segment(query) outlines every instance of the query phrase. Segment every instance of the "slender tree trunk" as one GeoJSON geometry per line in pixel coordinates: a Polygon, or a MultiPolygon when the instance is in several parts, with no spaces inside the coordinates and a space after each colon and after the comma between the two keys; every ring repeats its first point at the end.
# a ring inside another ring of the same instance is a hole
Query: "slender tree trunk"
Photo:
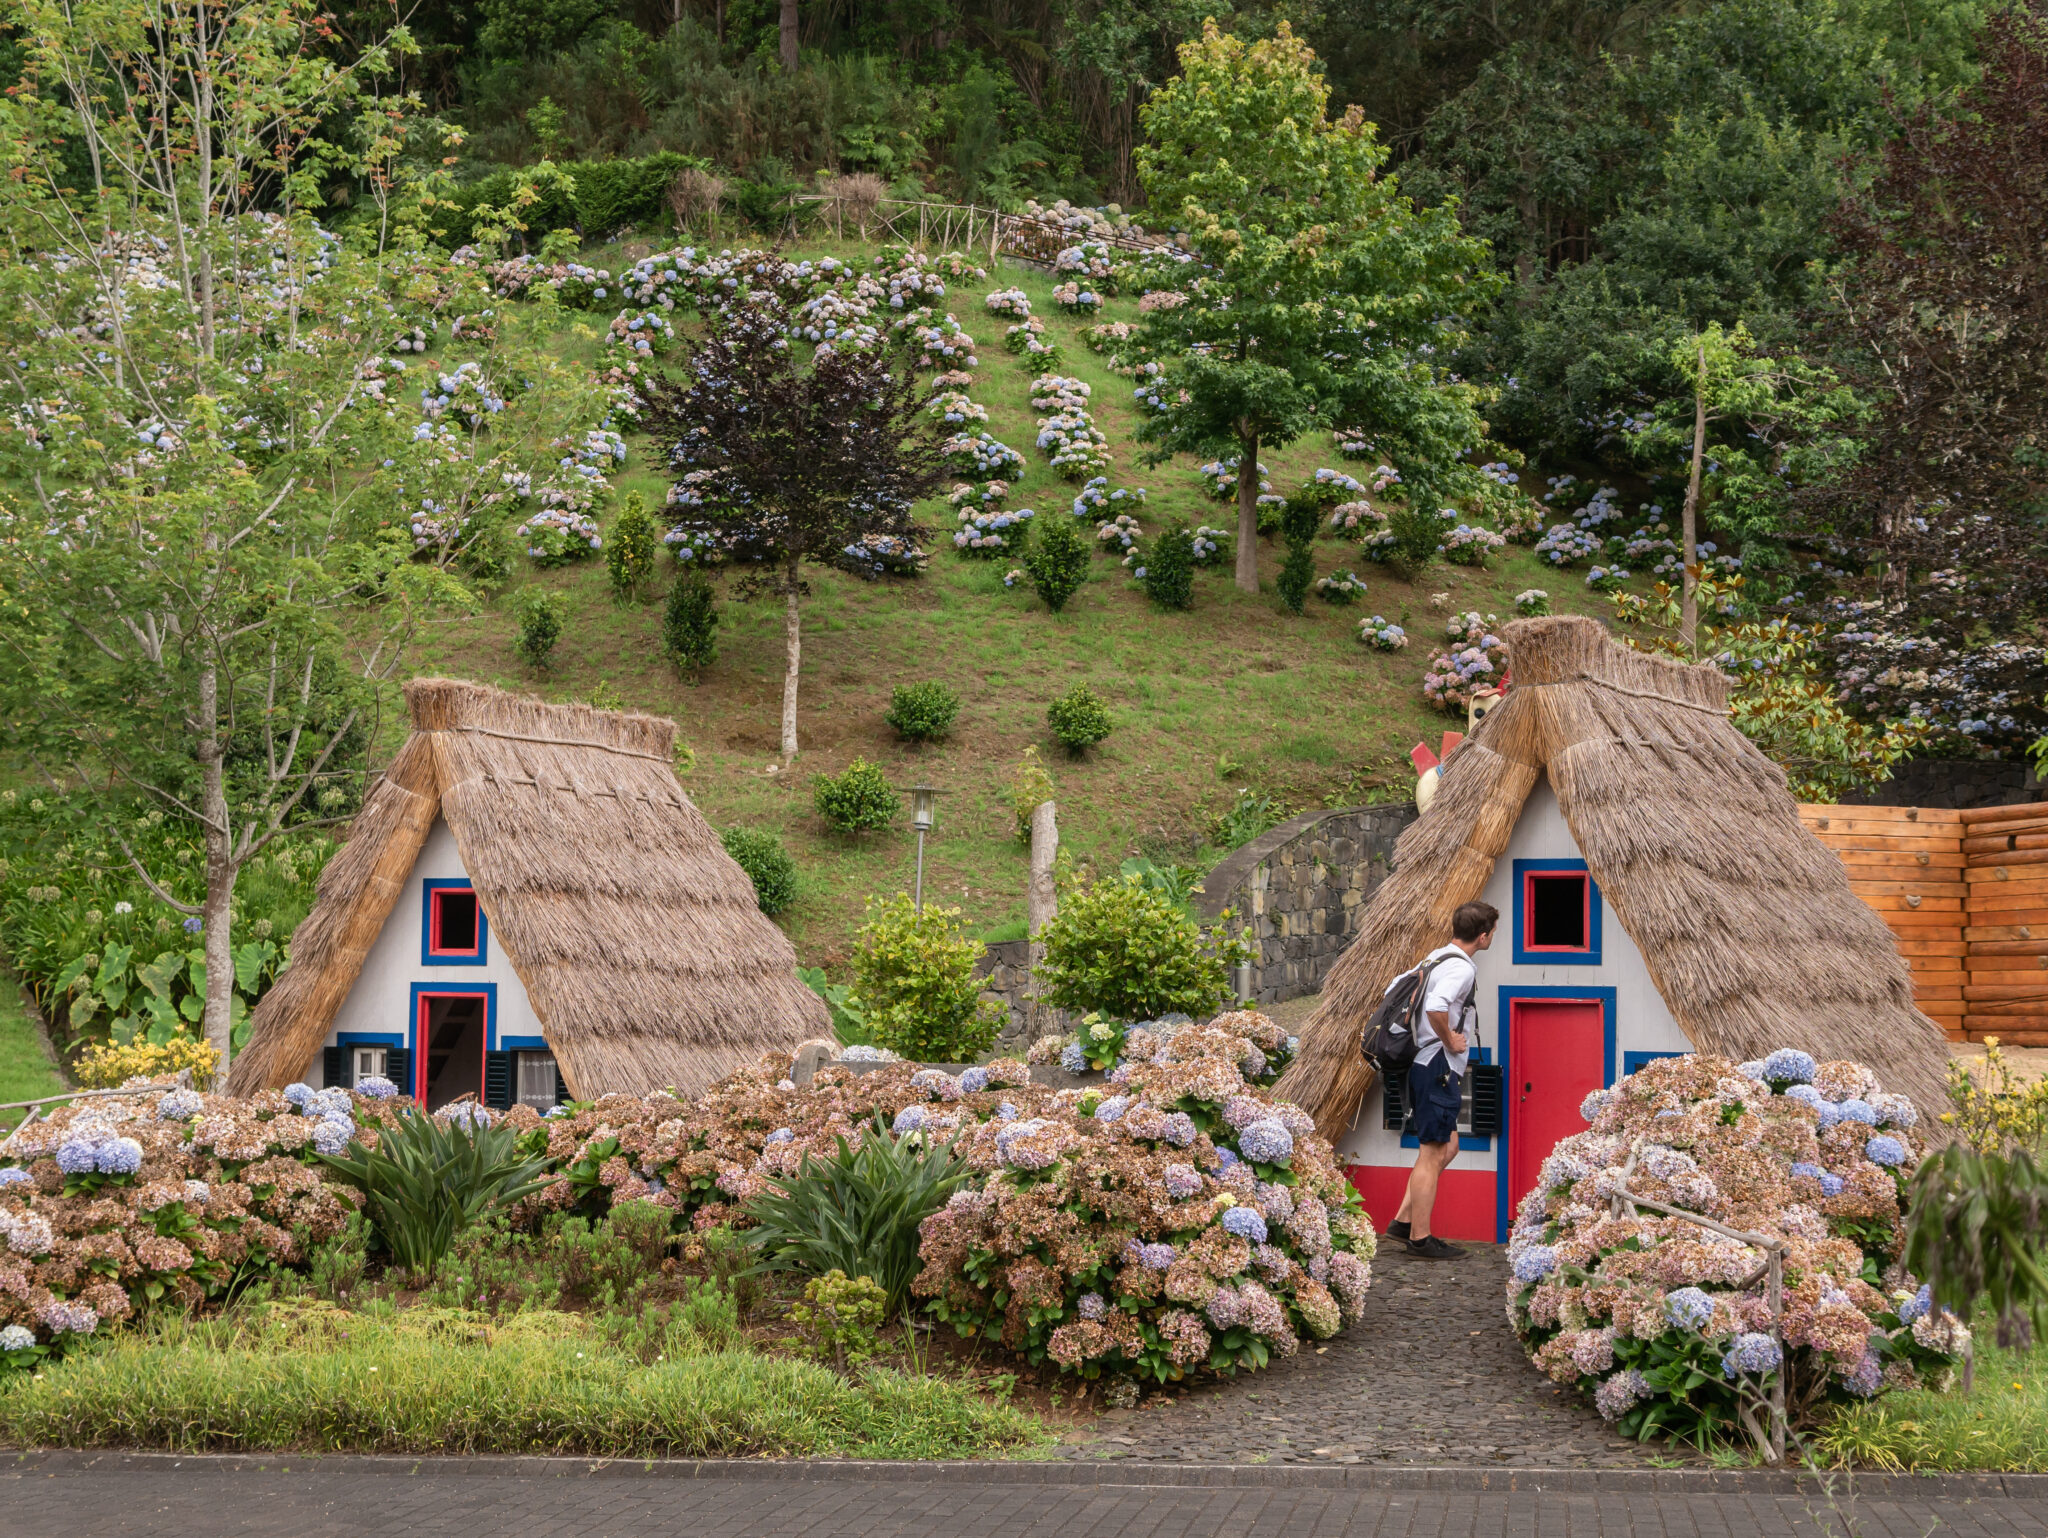
{"type": "Polygon", "coordinates": [[[799,65],[798,0],[780,0],[780,61],[785,70],[794,71],[799,65]]]}
{"type": "Polygon", "coordinates": [[[1241,438],[1241,455],[1237,492],[1238,514],[1238,536],[1235,563],[1235,584],[1240,591],[1255,595],[1259,590],[1257,540],[1258,454],[1259,438],[1254,434],[1241,438]]]}
{"type": "Polygon", "coordinates": [[[1696,648],[1697,624],[1697,520],[1701,492],[1706,424],[1706,362],[1702,343],[1699,354],[1699,373],[1696,380],[1695,428],[1689,482],[1682,513],[1682,573],[1680,635],[1683,645],[1690,651],[1696,648]]]}
{"type": "Polygon", "coordinates": [[[786,591],[785,641],[786,651],[786,671],[783,694],[781,729],[781,752],[786,762],[793,761],[799,752],[796,722],[801,643],[799,597],[793,570],[786,591]]]}
{"type": "Polygon", "coordinates": [[[203,940],[206,968],[203,1026],[204,1038],[218,1052],[218,1082],[223,1082],[232,1054],[231,1030],[234,975],[231,942],[231,905],[236,873],[233,857],[233,827],[225,790],[224,747],[219,730],[218,670],[210,663],[202,670],[199,681],[199,713],[202,735],[198,751],[202,777],[202,806],[206,851],[206,893],[203,905],[203,940]]]}

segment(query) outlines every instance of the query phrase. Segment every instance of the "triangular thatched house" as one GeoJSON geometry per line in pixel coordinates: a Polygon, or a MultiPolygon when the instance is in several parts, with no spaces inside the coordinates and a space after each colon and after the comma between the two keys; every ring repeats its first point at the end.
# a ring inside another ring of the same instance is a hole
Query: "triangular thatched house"
{"type": "Polygon", "coordinates": [[[1790,1045],[1824,1058],[1857,1058],[1930,1113],[1942,1100],[1947,1049],[1940,1029],[1914,1007],[1911,980],[1883,920],[1852,893],[1842,862],[1803,826],[1783,775],[1729,720],[1726,682],[1714,666],[1686,666],[1625,648],[1591,618],[1560,617],[1515,622],[1505,628],[1513,683],[1503,701],[1445,761],[1434,801],[1397,842],[1393,874],[1372,894],[1357,935],[1335,966],[1279,1091],[1308,1109],[1341,1149],[1374,1215],[1390,1218],[1414,1156],[1402,1146],[1398,1094],[1366,1096],[1374,1078],[1357,1049],[1362,1028],[1389,981],[1447,938],[1452,911],[1474,898],[1492,902],[1503,916],[1492,948],[1477,957],[1484,1061],[1498,1076],[1477,1075],[1479,1127],[1443,1179],[1436,1228],[1451,1237],[1495,1238],[1557,1137],[1581,1129],[1580,1099],[1654,1056],[1700,1049],[1744,1061],[1790,1045]]]}
{"type": "Polygon", "coordinates": [[[343,1085],[379,1073],[435,1106],[469,1093],[498,1106],[670,1088],[689,1094],[767,1053],[828,1031],[825,1004],[796,977],[792,944],[758,909],[752,884],[678,785],[671,766],[677,727],[667,719],[536,701],[458,680],[418,679],[405,686],[413,728],[319,880],[316,905],[293,936],[290,964],[255,1010],[249,1044],[232,1064],[228,1088],[238,1094],[297,1081],[343,1085]]]}

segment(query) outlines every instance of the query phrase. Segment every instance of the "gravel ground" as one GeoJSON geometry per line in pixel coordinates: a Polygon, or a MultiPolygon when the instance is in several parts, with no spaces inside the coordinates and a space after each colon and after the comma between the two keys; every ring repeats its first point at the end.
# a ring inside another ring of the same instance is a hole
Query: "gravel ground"
{"type": "Polygon", "coordinates": [[[1641,1446],[1618,1438],[1577,1396],[1558,1389],[1529,1364],[1504,1316],[1505,1256],[1503,1247],[1471,1244],[1464,1259],[1436,1262],[1412,1259],[1384,1240],[1363,1317],[1336,1338],[1247,1378],[1155,1393],[1135,1410],[1106,1414],[1061,1449],[1063,1457],[1230,1463],[1285,1462],[1548,1468],[1642,1467],[1653,1456],[1667,1463],[1680,1454],[1668,1445],[1641,1446]]]}

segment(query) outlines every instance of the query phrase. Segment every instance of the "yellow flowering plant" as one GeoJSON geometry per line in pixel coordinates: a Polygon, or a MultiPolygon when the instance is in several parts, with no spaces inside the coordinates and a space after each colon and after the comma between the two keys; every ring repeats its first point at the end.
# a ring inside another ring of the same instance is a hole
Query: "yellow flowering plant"
{"type": "Polygon", "coordinates": [[[114,1088],[133,1078],[158,1079],[190,1069],[193,1087],[203,1091],[210,1087],[219,1067],[219,1051],[210,1043],[180,1034],[158,1043],[139,1037],[124,1044],[110,1042],[96,1043],[80,1055],[73,1067],[80,1085],[89,1088],[114,1088]]]}

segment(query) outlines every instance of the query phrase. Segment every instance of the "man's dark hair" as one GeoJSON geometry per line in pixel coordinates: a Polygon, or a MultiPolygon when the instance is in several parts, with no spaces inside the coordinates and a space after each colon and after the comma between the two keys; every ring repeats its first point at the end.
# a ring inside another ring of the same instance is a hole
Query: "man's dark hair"
{"type": "Polygon", "coordinates": [[[1496,928],[1500,917],[1499,911],[1491,904],[1481,901],[1462,904],[1452,916],[1452,933],[1455,940],[1466,942],[1474,941],[1496,928]]]}

